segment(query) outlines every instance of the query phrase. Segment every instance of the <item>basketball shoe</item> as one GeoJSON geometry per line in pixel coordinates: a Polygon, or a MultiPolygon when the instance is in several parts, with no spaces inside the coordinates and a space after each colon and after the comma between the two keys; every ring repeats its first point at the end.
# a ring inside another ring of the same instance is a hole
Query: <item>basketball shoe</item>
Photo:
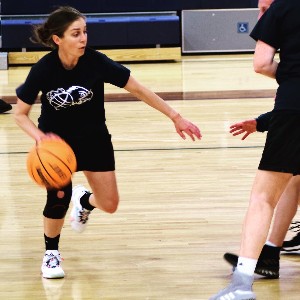
{"type": "MultiPolygon", "coordinates": [[[[279,273],[280,251],[281,247],[273,247],[266,245],[264,245],[260,255],[255,269],[255,273],[263,276],[270,279],[275,279],[279,278],[279,273]]],[[[234,270],[237,265],[238,259],[238,255],[237,255],[230,253],[225,253],[224,258],[227,262],[233,266],[234,270]]]]}
{"type": "Polygon", "coordinates": [[[47,250],[45,253],[42,264],[41,268],[42,276],[45,278],[53,279],[60,278],[64,278],[65,274],[60,264],[62,260],[62,259],[58,250],[47,250]]]}
{"type": "MultiPolygon", "coordinates": [[[[299,251],[300,249],[300,232],[298,232],[292,239],[288,241],[284,241],[283,244],[281,251],[288,252],[292,252],[299,251]]],[[[300,230],[300,222],[298,221],[294,221],[293,223],[292,221],[292,226],[288,229],[296,232],[300,230]]]]}
{"type": "Polygon", "coordinates": [[[83,232],[86,228],[89,217],[91,211],[86,209],[81,206],[80,200],[81,198],[88,190],[83,187],[83,186],[79,185],[75,187],[74,186],[72,193],[72,197],[73,207],[71,211],[70,218],[71,226],[73,230],[79,232],[83,232]]]}
{"type": "Polygon", "coordinates": [[[217,294],[208,299],[211,300],[224,300],[228,299],[241,300],[255,300],[257,296],[253,293],[252,288],[253,283],[254,279],[254,276],[250,276],[248,275],[235,270],[232,276],[232,279],[230,284],[226,288],[222,290],[217,294]]]}
{"type": "Polygon", "coordinates": [[[0,99],[0,113],[3,113],[8,111],[12,109],[12,105],[8,103],[7,104],[4,100],[0,99]]]}

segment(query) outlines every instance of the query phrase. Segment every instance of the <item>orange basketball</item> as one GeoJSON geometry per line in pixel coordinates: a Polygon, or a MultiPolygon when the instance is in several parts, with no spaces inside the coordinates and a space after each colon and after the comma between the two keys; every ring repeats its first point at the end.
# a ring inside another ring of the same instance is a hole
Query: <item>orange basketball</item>
{"type": "Polygon", "coordinates": [[[45,187],[48,189],[58,189],[63,187],[70,183],[72,175],[76,170],[77,165],[76,160],[75,154],[71,148],[65,141],[61,140],[50,139],[42,141],[37,145],[32,148],[28,154],[27,159],[27,169],[30,176],[38,185],[45,187]]]}

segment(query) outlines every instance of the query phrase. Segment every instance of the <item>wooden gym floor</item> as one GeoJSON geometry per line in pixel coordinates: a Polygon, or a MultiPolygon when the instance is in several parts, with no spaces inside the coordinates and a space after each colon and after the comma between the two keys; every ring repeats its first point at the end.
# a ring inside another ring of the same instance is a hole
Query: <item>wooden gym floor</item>
{"type": "MultiPolygon", "coordinates": [[[[154,91],[159,93],[184,116],[198,124],[203,135],[202,141],[182,141],[167,118],[138,101],[123,101],[131,98],[122,90],[107,85],[107,123],[113,136],[121,201],[118,211],[112,216],[96,210],[92,213],[87,231],[80,235],[71,231],[67,217],[61,237],[60,250],[64,259],[63,266],[67,276],[60,280],[45,280],[40,277],[40,267],[44,251],[42,220],[42,211],[45,200],[45,191],[32,183],[26,172],[26,155],[33,143],[14,123],[11,112],[0,115],[0,175],[1,201],[0,208],[1,240],[0,299],[79,300],[87,299],[120,300],[204,300],[225,286],[230,278],[231,267],[222,260],[224,252],[238,252],[242,222],[248,202],[251,186],[264,143],[265,134],[257,132],[244,141],[228,133],[230,124],[249,118],[272,109],[276,83],[252,72],[252,55],[183,56],[181,61],[159,63],[125,63],[132,71],[134,76],[154,91]]],[[[257,276],[254,287],[258,299],[268,300],[299,299],[300,287],[300,263],[298,255],[281,255],[281,278],[277,280],[267,280],[257,276]]],[[[25,79],[29,66],[14,66],[0,72],[0,98],[14,102],[14,89],[25,79]]],[[[74,184],[87,183],[82,174],[74,175],[74,184]]],[[[38,103],[32,110],[32,118],[36,120],[40,108],[38,103]]]]}

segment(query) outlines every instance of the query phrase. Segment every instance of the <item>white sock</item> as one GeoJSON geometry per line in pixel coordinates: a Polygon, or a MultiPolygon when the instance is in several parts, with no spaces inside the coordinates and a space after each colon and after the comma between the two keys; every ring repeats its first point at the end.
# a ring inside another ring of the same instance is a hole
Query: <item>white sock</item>
{"type": "Polygon", "coordinates": [[[237,270],[242,273],[246,274],[250,276],[254,275],[254,271],[257,263],[257,260],[256,259],[252,259],[243,257],[239,257],[238,260],[237,266],[237,270]]]}
{"type": "Polygon", "coordinates": [[[273,247],[278,247],[278,246],[268,240],[265,244],[266,245],[273,247]]]}

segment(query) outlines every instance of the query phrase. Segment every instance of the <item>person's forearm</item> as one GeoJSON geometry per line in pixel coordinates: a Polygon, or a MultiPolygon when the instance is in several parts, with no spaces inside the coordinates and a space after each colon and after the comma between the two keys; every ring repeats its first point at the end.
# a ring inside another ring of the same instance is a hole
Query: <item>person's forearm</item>
{"type": "Polygon", "coordinates": [[[36,141],[40,141],[45,135],[46,134],[39,129],[36,126],[26,115],[21,115],[15,114],[14,117],[16,124],[31,137],[36,141]]]}
{"type": "Polygon", "coordinates": [[[269,64],[262,64],[258,65],[254,64],[254,70],[255,72],[263,75],[274,79],[276,78],[276,74],[278,66],[278,63],[274,60],[269,64]]]}

